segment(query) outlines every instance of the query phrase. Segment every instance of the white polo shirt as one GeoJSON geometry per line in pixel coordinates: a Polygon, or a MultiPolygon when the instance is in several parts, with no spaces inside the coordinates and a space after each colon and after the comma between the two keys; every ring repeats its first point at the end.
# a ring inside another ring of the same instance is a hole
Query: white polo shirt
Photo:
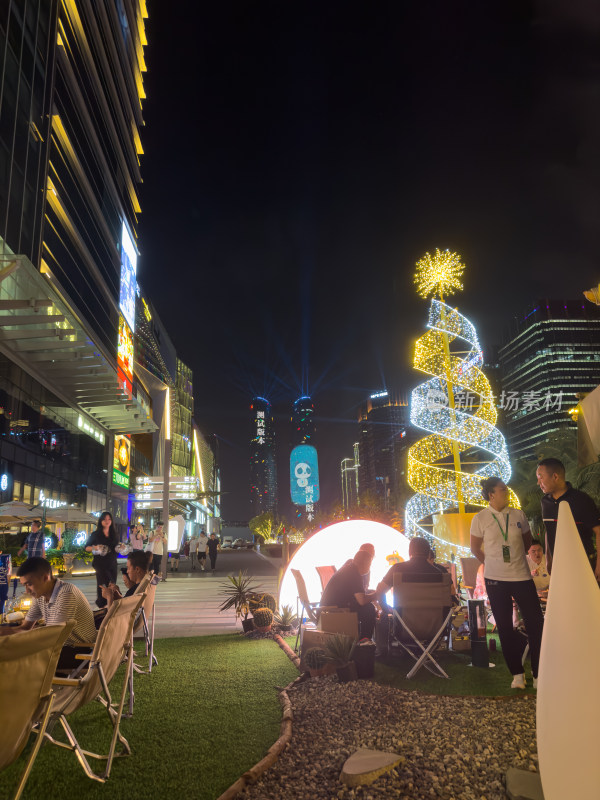
{"type": "Polygon", "coordinates": [[[519,509],[507,507],[500,512],[488,506],[473,517],[471,528],[471,535],[483,539],[483,547],[485,555],[484,576],[487,579],[503,581],[519,581],[532,579],[524,547],[522,535],[530,530],[526,515],[519,509]],[[506,544],[510,549],[510,563],[504,561],[502,548],[506,544]],[[506,543],[499,526],[506,532],[508,516],[508,533],[506,543]]]}

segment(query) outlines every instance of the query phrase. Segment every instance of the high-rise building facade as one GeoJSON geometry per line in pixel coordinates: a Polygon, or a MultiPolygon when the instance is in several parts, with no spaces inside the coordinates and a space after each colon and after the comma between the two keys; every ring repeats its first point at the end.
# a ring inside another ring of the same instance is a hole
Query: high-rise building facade
{"type": "Polygon", "coordinates": [[[302,444],[309,444],[314,446],[315,431],[314,406],[312,399],[308,396],[302,396],[295,401],[293,406],[291,422],[292,428],[292,446],[296,446],[302,444]]]}
{"type": "Polygon", "coordinates": [[[600,373],[600,308],[584,301],[543,301],[523,317],[516,319],[499,354],[502,388],[499,405],[504,411],[509,454],[512,459],[521,458],[535,459],[541,443],[559,431],[576,427],[567,411],[577,404],[577,395],[591,391],[598,385],[600,373]]]}
{"type": "Polygon", "coordinates": [[[140,168],[143,85],[146,0],[121,0],[117,3],[7,1],[0,4],[0,267],[3,276],[0,285],[0,356],[3,366],[0,403],[8,425],[0,453],[0,469],[11,478],[0,499],[47,500],[68,504],[76,496],[89,511],[109,505],[119,524],[127,522],[128,437],[157,427],[138,396],[133,368],[137,254],[136,233],[140,168]],[[117,451],[124,461],[116,467],[117,451]]]}
{"type": "Polygon", "coordinates": [[[409,422],[409,410],[408,403],[395,400],[386,389],[370,395],[366,408],[361,414],[359,446],[359,480],[360,494],[367,492],[378,498],[384,508],[392,508],[396,501],[399,487],[401,454],[403,450],[403,442],[409,422]]]}
{"type": "Polygon", "coordinates": [[[251,512],[253,516],[268,512],[276,513],[278,492],[276,459],[275,454],[275,436],[274,423],[270,402],[262,397],[255,397],[252,401],[250,408],[252,417],[252,430],[250,448],[250,492],[251,512]]]}
{"type": "Polygon", "coordinates": [[[353,458],[344,458],[341,462],[340,471],[342,495],[342,506],[345,511],[359,505],[359,467],[360,469],[359,442],[353,444],[353,458]]]}
{"type": "Polygon", "coordinates": [[[172,406],[172,448],[171,459],[172,475],[177,477],[190,475],[192,466],[193,432],[193,383],[192,370],[177,357],[177,369],[176,384],[172,406]]]}

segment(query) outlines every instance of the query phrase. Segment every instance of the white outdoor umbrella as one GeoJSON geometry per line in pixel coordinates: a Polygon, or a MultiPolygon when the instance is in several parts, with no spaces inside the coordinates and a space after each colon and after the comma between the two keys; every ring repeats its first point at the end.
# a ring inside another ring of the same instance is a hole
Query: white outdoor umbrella
{"type": "Polygon", "coordinates": [[[41,513],[39,509],[32,510],[30,505],[19,501],[11,501],[0,506],[0,525],[4,525],[21,522],[29,522],[36,519],[41,519],[41,513]]]}
{"type": "Polygon", "coordinates": [[[46,513],[46,522],[51,523],[60,523],[65,524],[69,523],[80,524],[97,524],[98,519],[94,516],[77,508],[62,507],[55,509],[48,509],[46,513]]]}

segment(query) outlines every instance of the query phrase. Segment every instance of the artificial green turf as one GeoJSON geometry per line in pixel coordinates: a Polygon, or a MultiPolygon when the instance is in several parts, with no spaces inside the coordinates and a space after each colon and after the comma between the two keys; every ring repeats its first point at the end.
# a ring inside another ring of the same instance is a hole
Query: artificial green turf
{"type": "MultiPolygon", "coordinates": [[[[272,640],[250,640],[235,634],[215,636],[156,640],[155,649],[159,664],[150,675],[135,676],[136,700],[133,720],[122,720],[121,730],[133,750],[129,757],[115,759],[109,781],[102,785],[88,779],[71,752],[46,744],[42,747],[23,795],[23,800],[37,800],[50,796],[56,800],[75,798],[118,800],[145,800],[180,796],[190,800],[213,800],[262,757],[279,736],[281,709],[275,686],[285,686],[299,674],[281,649],[272,640]]],[[[68,717],[82,748],[107,753],[110,732],[105,711],[97,702],[68,717]]],[[[9,798],[25,763],[23,756],[0,776],[0,798],[9,798]]]]}
{"type": "MultiPolygon", "coordinates": [[[[510,688],[512,678],[503,659],[498,639],[496,639],[498,650],[494,652],[489,651],[489,662],[496,664],[494,668],[487,669],[467,666],[472,662],[470,652],[462,653],[439,651],[434,656],[449,676],[450,680],[434,676],[423,667],[414,678],[407,680],[405,676],[415,663],[408,655],[390,657],[382,661],[376,661],[374,679],[379,683],[407,690],[417,689],[426,693],[448,695],[516,696],[523,695],[523,690],[514,690],[510,688]]],[[[528,687],[524,692],[533,693],[530,666],[526,664],[525,672],[528,687]]]]}

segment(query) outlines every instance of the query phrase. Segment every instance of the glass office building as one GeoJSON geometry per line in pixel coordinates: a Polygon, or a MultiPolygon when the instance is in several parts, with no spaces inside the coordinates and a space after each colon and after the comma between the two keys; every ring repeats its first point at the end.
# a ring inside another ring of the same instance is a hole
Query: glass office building
{"type": "MultiPolygon", "coordinates": [[[[4,424],[0,454],[3,468],[12,476],[13,496],[28,501],[44,483],[41,474],[52,472],[56,480],[45,483],[44,493],[53,492],[68,502],[81,501],[83,490],[111,495],[114,435],[126,436],[155,429],[147,409],[137,398],[133,361],[137,254],[136,231],[139,200],[142,113],[146,0],[119,0],[113,3],[82,3],[72,0],[37,2],[8,1],[0,3],[0,375],[4,424]]],[[[123,521],[127,510],[119,506],[118,516],[123,521]]]]}
{"type": "Polygon", "coordinates": [[[567,412],[578,403],[578,395],[587,393],[596,387],[600,379],[600,310],[596,305],[582,301],[543,301],[523,316],[515,319],[504,344],[499,351],[501,378],[501,394],[497,401],[504,414],[510,458],[534,459],[538,456],[540,445],[555,433],[577,427],[567,412]]]}

